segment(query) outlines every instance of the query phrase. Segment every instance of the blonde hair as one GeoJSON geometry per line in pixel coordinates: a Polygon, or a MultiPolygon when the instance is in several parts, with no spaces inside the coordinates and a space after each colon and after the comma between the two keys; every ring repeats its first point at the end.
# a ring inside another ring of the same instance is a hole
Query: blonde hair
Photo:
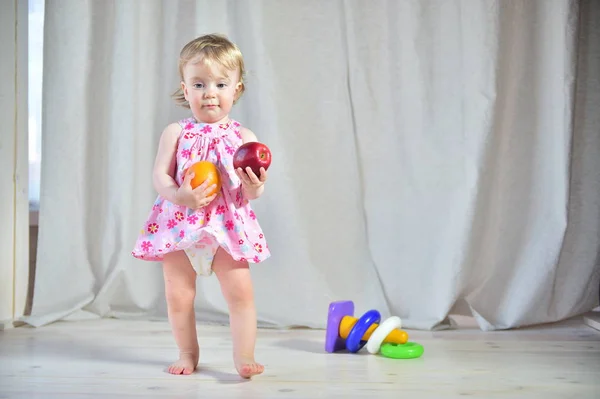
{"type": "MultiPolygon", "coordinates": [[[[183,70],[186,64],[197,59],[201,58],[203,62],[209,64],[214,62],[229,70],[237,70],[239,73],[239,83],[241,83],[241,87],[234,101],[234,105],[245,91],[244,76],[245,78],[245,68],[242,54],[238,47],[225,36],[220,34],[209,34],[197,38],[186,44],[181,50],[178,64],[179,74],[182,81],[184,80],[183,74],[183,70]]],[[[180,87],[172,96],[176,103],[181,106],[187,108],[191,108],[184,95],[183,91],[180,87]]]]}

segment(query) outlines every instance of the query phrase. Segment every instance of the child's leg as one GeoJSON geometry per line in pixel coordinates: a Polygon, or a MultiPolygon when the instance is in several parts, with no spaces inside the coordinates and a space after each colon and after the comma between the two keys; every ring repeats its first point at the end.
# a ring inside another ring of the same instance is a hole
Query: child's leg
{"type": "Polygon", "coordinates": [[[230,316],[230,323],[233,340],[234,360],[237,371],[243,378],[249,378],[264,371],[264,366],[255,362],[254,355],[257,325],[251,277],[247,262],[236,261],[220,247],[215,255],[212,268],[220,283],[222,292],[228,304],[230,316]]]}
{"type": "Polygon", "coordinates": [[[168,367],[169,374],[191,374],[197,366],[199,358],[199,349],[197,340],[194,307],[194,302],[196,291],[196,274],[184,252],[179,251],[165,255],[163,268],[165,284],[165,291],[169,318],[176,343],[180,352],[179,360],[168,367]]]}

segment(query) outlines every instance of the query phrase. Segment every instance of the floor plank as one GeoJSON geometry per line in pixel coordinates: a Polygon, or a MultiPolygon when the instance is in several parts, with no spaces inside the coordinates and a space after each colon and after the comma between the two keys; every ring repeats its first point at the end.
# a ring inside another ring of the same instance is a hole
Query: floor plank
{"type": "Polygon", "coordinates": [[[600,398],[600,332],[588,327],[578,318],[561,324],[512,331],[482,332],[474,328],[435,332],[409,331],[410,340],[423,344],[425,352],[421,359],[395,360],[369,354],[364,349],[358,354],[341,353],[329,354],[324,351],[324,331],[260,329],[257,347],[257,359],[265,364],[266,372],[250,381],[239,378],[233,368],[229,327],[198,325],[201,347],[201,362],[199,371],[190,376],[171,376],[163,370],[176,353],[168,324],[164,322],[117,320],[103,320],[84,322],[60,322],[38,329],[23,327],[0,332],[0,398],[127,398],[142,397],[197,398],[362,398],[376,396],[380,398],[462,398],[466,397],[541,398],[600,398]]]}

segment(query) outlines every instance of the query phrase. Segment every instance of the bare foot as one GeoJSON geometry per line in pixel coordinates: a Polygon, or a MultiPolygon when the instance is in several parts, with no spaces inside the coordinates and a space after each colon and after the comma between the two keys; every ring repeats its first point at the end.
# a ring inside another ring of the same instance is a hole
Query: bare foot
{"type": "Polygon", "coordinates": [[[255,375],[263,373],[264,369],[264,366],[260,364],[255,362],[251,357],[246,359],[241,359],[240,361],[236,361],[236,368],[240,376],[244,378],[250,378],[255,375]]]}
{"type": "Polygon", "coordinates": [[[171,374],[184,375],[188,375],[194,372],[196,368],[198,363],[199,357],[198,353],[180,353],[180,357],[179,360],[169,366],[168,371],[171,374]]]}

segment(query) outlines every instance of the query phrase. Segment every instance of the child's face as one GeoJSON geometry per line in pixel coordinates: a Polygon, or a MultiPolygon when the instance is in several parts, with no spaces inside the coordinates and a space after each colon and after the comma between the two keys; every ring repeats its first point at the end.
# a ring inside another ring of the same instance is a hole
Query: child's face
{"type": "Polygon", "coordinates": [[[184,94],[196,119],[205,123],[216,123],[227,119],[229,113],[233,105],[233,103],[241,87],[239,80],[239,73],[236,71],[231,71],[214,64],[208,66],[203,62],[188,62],[183,69],[184,81],[181,83],[184,94]]]}

